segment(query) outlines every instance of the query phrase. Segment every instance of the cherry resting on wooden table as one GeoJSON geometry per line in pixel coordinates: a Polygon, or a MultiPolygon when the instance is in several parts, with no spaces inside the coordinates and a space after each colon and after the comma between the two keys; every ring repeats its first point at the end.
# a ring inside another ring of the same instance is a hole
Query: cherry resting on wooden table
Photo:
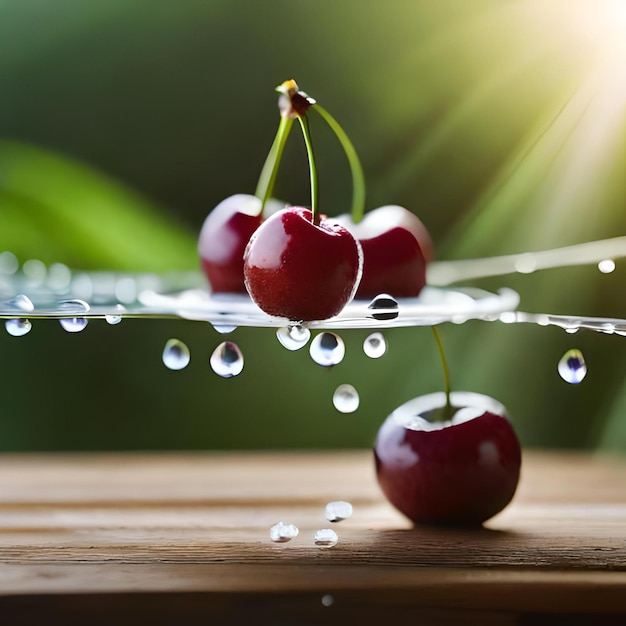
{"type": "Polygon", "coordinates": [[[374,447],[376,473],[381,489],[391,504],[415,523],[466,525],[480,524],[504,509],[514,496],[519,479],[521,463],[521,450],[519,442],[503,406],[490,397],[470,392],[451,392],[450,399],[453,413],[451,417],[439,422],[446,408],[446,394],[441,392],[416,398],[399,407],[388,417],[379,430],[374,447]]]}

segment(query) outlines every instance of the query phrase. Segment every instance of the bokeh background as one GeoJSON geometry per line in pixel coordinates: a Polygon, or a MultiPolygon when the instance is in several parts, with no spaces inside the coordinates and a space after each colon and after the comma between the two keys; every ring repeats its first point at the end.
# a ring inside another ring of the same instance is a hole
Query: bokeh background
{"type": "MultiPolygon", "coordinates": [[[[342,123],[360,153],[367,180],[367,209],[396,202],[416,212],[430,229],[440,259],[461,259],[546,249],[626,234],[626,3],[622,0],[410,0],[352,2],[166,0],[0,0],[0,251],[84,270],[168,271],[197,269],[196,236],[209,210],[232,193],[252,193],[278,121],[274,86],[292,76],[342,123]]],[[[369,447],[386,414],[410,398],[443,388],[436,348],[428,328],[387,330],[388,353],[378,361],[366,358],[361,349],[367,331],[344,331],[348,354],[341,364],[328,370],[313,364],[306,351],[286,352],[269,329],[237,329],[232,335],[246,358],[242,375],[225,381],[210,370],[208,356],[223,339],[208,323],[125,319],[118,327],[93,320],[83,332],[69,335],[54,321],[39,321],[24,338],[0,333],[0,450],[192,449],[369,447]],[[166,369],[161,360],[162,347],[171,336],[186,341],[193,355],[189,367],[177,373],[166,369]],[[340,383],[352,383],[362,395],[358,412],[338,414],[330,399],[340,383]]],[[[491,394],[507,405],[524,446],[626,449],[626,339],[622,336],[523,324],[473,322],[441,326],[455,388],[491,394]],[[557,374],[557,361],[570,347],[582,350],[589,369],[581,385],[567,385],[557,374]]],[[[573,267],[473,281],[487,290],[509,285],[520,292],[523,311],[626,318],[625,262],[617,259],[615,272],[602,275],[595,266],[573,267]]],[[[319,164],[323,211],[331,215],[347,212],[352,188],[346,160],[329,131],[312,119],[319,164]]],[[[302,143],[291,137],[276,194],[294,203],[308,203],[308,176],[302,143]]]]}

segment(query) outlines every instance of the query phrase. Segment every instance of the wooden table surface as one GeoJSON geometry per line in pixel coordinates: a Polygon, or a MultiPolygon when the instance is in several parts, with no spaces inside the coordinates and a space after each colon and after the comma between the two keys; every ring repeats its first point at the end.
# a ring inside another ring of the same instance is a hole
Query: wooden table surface
{"type": "Polygon", "coordinates": [[[512,505],[480,529],[413,528],[388,505],[377,488],[370,451],[336,453],[34,454],[0,454],[0,625],[51,622],[53,617],[66,624],[219,624],[354,624],[406,618],[417,624],[626,624],[626,459],[559,453],[525,452],[521,484],[512,505]],[[349,500],[355,508],[352,518],[333,525],[324,519],[325,504],[332,500],[349,500]],[[281,519],[299,526],[300,536],[288,543],[271,543],[268,529],[281,519]],[[332,526],[340,538],[335,548],[320,548],[312,542],[315,530],[332,526]]]}

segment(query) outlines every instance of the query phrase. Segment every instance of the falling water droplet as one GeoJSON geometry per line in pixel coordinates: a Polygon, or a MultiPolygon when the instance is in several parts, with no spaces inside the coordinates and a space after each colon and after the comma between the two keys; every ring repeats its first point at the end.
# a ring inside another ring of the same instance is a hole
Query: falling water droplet
{"type": "Polygon", "coordinates": [[[33,303],[28,296],[22,294],[18,294],[13,298],[5,303],[9,308],[14,309],[21,312],[32,312],[35,308],[33,303]]]}
{"type": "Polygon", "coordinates": [[[586,365],[582,353],[576,349],[570,349],[562,357],[558,364],[558,371],[561,377],[567,382],[573,384],[577,384],[581,382],[587,373],[586,365]]]}
{"type": "Polygon", "coordinates": [[[338,541],[338,535],[334,530],[330,529],[320,529],[315,533],[314,537],[314,541],[315,545],[322,547],[332,547],[336,545],[338,541]]]}
{"type": "Polygon", "coordinates": [[[278,339],[282,346],[292,351],[298,350],[305,346],[309,340],[310,336],[310,330],[306,327],[299,324],[293,324],[288,326],[277,329],[276,334],[278,339]]]}
{"type": "Polygon", "coordinates": [[[75,317],[73,318],[60,318],[59,322],[65,331],[72,333],[82,332],[86,327],[88,323],[88,319],[81,317],[75,317]]]}
{"type": "Polygon", "coordinates": [[[368,306],[368,309],[376,311],[377,312],[371,314],[371,317],[378,320],[389,320],[397,318],[399,314],[398,308],[399,308],[398,302],[391,296],[387,294],[380,294],[373,299],[368,306]]]}
{"type": "Polygon", "coordinates": [[[333,395],[333,404],[338,411],[342,413],[353,413],[358,409],[360,401],[359,395],[356,389],[351,384],[343,384],[338,386],[333,395]]]}
{"type": "Polygon", "coordinates": [[[346,501],[332,501],[327,504],[325,508],[325,516],[328,521],[333,522],[339,522],[351,517],[353,513],[353,508],[351,503],[346,501]]]}
{"type": "Polygon", "coordinates": [[[210,358],[210,364],[214,372],[220,376],[227,378],[233,377],[239,375],[243,369],[244,365],[244,361],[243,356],[238,346],[232,342],[227,341],[220,344],[213,353],[210,358]]]}
{"type": "Polygon", "coordinates": [[[334,597],[330,594],[326,594],[322,596],[321,601],[322,605],[326,607],[331,607],[334,602],[334,597]]]}
{"type": "Polygon", "coordinates": [[[25,335],[30,332],[32,326],[31,322],[27,319],[23,318],[13,318],[6,320],[5,325],[6,331],[11,335],[16,337],[20,337],[25,335]]]}
{"type": "Polygon", "coordinates": [[[343,340],[336,334],[329,332],[322,332],[315,337],[311,343],[309,351],[312,359],[319,365],[326,367],[337,365],[342,361],[345,355],[345,346],[343,340]]]}
{"type": "Polygon", "coordinates": [[[162,359],[165,366],[171,370],[182,370],[190,363],[190,351],[186,344],[178,339],[172,338],[166,342],[162,355],[162,359]]]}
{"type": "Polygon", "coordinates": [[[364,341],[363,348],[364,353],[369,357],[375,359],[379,358],[385,354],[387,349],[387,344],[385,338],[382,333],[376,332],[369,335],[364,341]]]}
{"type": "Polygon", "coordinates": [[[288,542],[298,536],[300,530],[293,524],[280,521],[270,528],[270,538],[273,542],[280,543],[288,542]]]}

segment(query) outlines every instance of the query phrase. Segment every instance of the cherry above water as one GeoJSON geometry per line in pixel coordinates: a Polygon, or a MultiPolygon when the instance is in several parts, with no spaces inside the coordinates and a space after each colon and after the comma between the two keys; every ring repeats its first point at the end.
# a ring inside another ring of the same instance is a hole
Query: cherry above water
{"type": "Polygon", "coordinates": [[[312,211],[301,207],[292,207],[275,213],[259,227],[251,239],[244,255],[244,272],[246,288],[252,299],[265,313],[295,321],[323,320],[337,315],[354,296],[362,272],[362,254],[360,246],[348,230],[332,221],[322,218],[315,224],[312,211]]]}
{"type": "Polygon", "coordinates": [[[391,504],[415,523],[462,525],[481,524],[502,510],[512,499],[518,485],[521,463],[521,451],[520,444],[503,406],[489,397],[469,392],[454,392],[450,393],[451,407],[446,406],[446,394],[442,392],[416,398],[401,406],[388,417],[379,430],[374,447],[375,464],[378,481],[383,492],[391,504]],[[451,412],[451,417],[446,418],[446,412],[451,412]]]}
{"type": "Polygon", "coordinates": [[[243,256],[245,248],[253,232],[259,227],[263,220],[261,200],[254,196],[245,194],[236,194],[225,199],[212,210],[204,221],[198,241],[198,247],[203,271],[209,282],[214,293],[246,293],[243,278],[243,256]]]}
{"type": "Polygon", "coordinates": [[[356,293],[356,298],[372,298],[381,293],[389,293],[397,297],[417,297],[426,283],[426,265],[434,256],[432,240],[425,226],[418,217],[403,207],[390,205],[368,212],[360,222],[354,223],[349,215],[338,216],[337,221],[348,229],[359,241],[362,247],[364,259],[362,277],[356,293]]]}

